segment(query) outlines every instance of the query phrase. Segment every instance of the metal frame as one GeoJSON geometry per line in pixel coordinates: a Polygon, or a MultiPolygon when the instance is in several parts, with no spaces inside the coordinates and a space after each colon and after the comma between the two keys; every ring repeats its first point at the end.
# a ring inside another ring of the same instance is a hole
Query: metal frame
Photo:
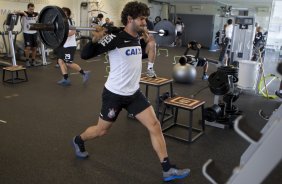
{"type": "MultiPolygon", "coordinates": [[[[262,136],[257,140],[251,139],[248,133],[241,130],[239,125],[241,117],[237,118],[234,125],[236,132],[249,142],[252,143],[242,156],[239,166],[235,167],[231,176],[226,183],[231,184],[254,183],[262,183],[264,180],[282,159],[282,149],[281,145],[282,133],[281,135],[282,129],[282,104],[271,116],[268,123],[264,127],[261,132],[262,136]]],[[[209,168],[213,162],[210,158],[202,167],[202,171],[205,177],[212,183],[217,183],[215,178],[221,174],[219,173],[209,173],[209,168]]]]}
{"type": "Polygon", "coordinates": [[[189,109],[178,106],[167,104],[165,104],[165,107],[163,111],[161,121],[161,125],[163,126],[165,119],[164,121],[164,116],[166,112],[167,107],[170,106],[172,109],[175,108],[175,111],[173,116],[174,118],[174,120],[172,124],[162,129],[164,135],[179,140],[190,143],[194,142],[194,141],[204,134],[205,130],[204,113],[203,115],[204,109],[204,103],[198,107],[194,109],[189,109]],[[179,137],[171,134],[165,133],[165,132],[174,127],[179,127],[183,128],[188,129],[188,139],[179,137]],[[178,111],[179,108],[184,110],[188,110],[189,112],[189,124],[188,126],[180,123],[177,123],[178,111]],[[202,129],[194,128],[193,125],[193,111],[199,108],[200,106],[201,108],[202,114],[202,118],[201,123],[202,129]],[[197,135],[193,136],[192,137],[192,133],[193,131],[197,132],[197,135]]]}

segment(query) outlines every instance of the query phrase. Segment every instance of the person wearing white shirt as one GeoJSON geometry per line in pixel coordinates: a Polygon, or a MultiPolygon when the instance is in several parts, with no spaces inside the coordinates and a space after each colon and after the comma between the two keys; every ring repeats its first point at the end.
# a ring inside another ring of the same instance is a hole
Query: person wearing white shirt
{"type": "MultiPolygon", "coordinates": [[[[83,83],[87,82],[89,78],[89,71],[84,71],[78,64],[74,63],[73,62],[77,44],[76,43],[76,34],[75,36],[76,31],[74,30],[69,30],[68,37],[66,41],[63,46],[56,49],[58,59],[58,63],[60,67],[63,78],[59,81],[57,82],[59,85],[66,86],[70,85],[70,81],[68,73],[68,67],[79,72],[82,75],[83,79],[83,83]]],[[[74,23],[70,17],[71,13],[70,9],[66,7],[61,8],[64,12],[67,18],[69,25],[73,25],[74,23]]]]}
{"type": "Polygon", "coordinates": [[[16,12],[22,17],[22,23],[23,33],[25,45],[25,63],[26,67],[35,66],[37,66],[37,62],[35,61],[38,43],[37,45],[37,31],[31,30],[29,30],[29,24],[31,24],[36,23],[39,13],[34,11],[35,7],[36,6],[32,3],[29,3],[27,6],[27,11],[19,12],[21,11],[16,12]],[[31,62],[29,61],[30,59],[30,51],[31,53],[31,62]]]}
{"type": "Polygon", "coordinates": [[[176,46],[180,47],[182,44],[181,36],[182,36],[184,29],[185,26],[180,17],[178,17],[175,25],[176,32],[176,36],[175,45],[176,46]]]}
{"type": "Polygon", "coordinates": [[[221,65],[227,66],[228,57],[228,53],[227,51],[230,46],[231,41],[233,32],[233,26],[232,22],[233,23],[232,19],[228,19],[226,28],[225,29],[225,36],[222,46],[221,52],[219,57],[219,61],[223,64],[221,65]]]}

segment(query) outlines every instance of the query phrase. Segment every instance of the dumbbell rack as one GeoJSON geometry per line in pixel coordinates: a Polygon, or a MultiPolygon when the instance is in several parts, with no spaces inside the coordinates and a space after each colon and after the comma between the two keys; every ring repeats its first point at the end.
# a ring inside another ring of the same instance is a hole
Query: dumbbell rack
{"type": "MultiPolygon", "coordinates": [[[[214,127],[223,129],[232,128],[233,124],[233,122],[238,116],[240,114],[238,108],[232,105],[233,101],[234,103],[233,99],[229,99],[231,100],[227,102],[224,100],[222,100],[224,96],[230,93],[233,95],[236,93],[236,89],[237,89],[235,84],[238,80],[235,80],[235,83],[234,81],[234,74],[226,69],[226,73],[228,82],[230,88],[229,91],[224,92],[219,95],[214,91],[212,90],[213,93],[218,95],[215,95],[214,98],[214,104],[218,106],[220,101],[225,101],[224,109],[221,109],[221,114],[223,115],[219,117],[214,121],[209,121],[205,120],[205,124],[214,127]],[[228,106],[229,108],[229,109],[227,108],[228,106]]],[[[223,69],[220,70],[224,70],[224,67],[223,69]]]]}
{"type": "MultiPolygon", "coordinates": [[[[205,125],[212,126],[217,128],[226,129],[228,127],[227,124],[220,123],[216,121],[211,121],[213,122],[205,120],[205,125]]],[[[220,96],[219,95],[215,95],[214,98],[214,104],[218,105],[219,103],[220,96]]]]}

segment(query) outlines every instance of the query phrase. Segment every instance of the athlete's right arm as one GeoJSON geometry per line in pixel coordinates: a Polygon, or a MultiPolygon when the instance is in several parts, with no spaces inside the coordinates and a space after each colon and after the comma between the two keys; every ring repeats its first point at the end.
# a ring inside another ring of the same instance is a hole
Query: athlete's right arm
{"type": "Polygon", "coordinates": [[[117,35],[115,34],[108,34],[103,37],[104,38],[98,39],[96,41],[95,36],[92,41],[93,42],[88,42],[82,50],[81,53],[81,58],[86,60],[101,54],[108,51],[115,49],[117,46],[117,35]]]}
{"type": "Polygon", "coordinates": [[[21,16],[26,16],[27,17],[28,16],[26,12],[25,11],[21,11],[19,10],[14,12],[18,14],[21,16]]]}

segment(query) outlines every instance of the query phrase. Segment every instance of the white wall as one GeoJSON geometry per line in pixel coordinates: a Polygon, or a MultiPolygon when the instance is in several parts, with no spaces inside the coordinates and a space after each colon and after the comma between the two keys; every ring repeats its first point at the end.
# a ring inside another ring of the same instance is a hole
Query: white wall
{"type": "MultiPolygon", "coordinates": [[[[99,11],[91,11],[95,9],[101,10],[105,12],[100,12],[104,14],[104,18],[108,17],[113,21],[116,26],[122,26],[121,21],[121,14],[122,10],[127,2],[129,2],[132,0],[96,0],[94,1],[98,2],[98,7],[97,9],[97,4],[91,3],[88,6],[88,10],[90,11],[89,16],[89,17],[85,17],[85,19],[89,19],[91,17],[94,17],[98,15],[99,11]]],[[[149,18],[150,20],[154,20],[156,16],[164,16],[163,14],[166,14],[162,12],[168,11],[167,10],[167,8],[162,8],[162,6],[157,4],[152,4],[148,3],[148,0],[138,0],[141,2],[148,4],[149,8],[150,8],[151,14],[149,18]]],[[[82,1],[83,3],[83,0],[79,0],[79,5],[82,1]]],[[[165,15],[167,18],[167,14],[165,15]]]]}
{"type": "MultiPolygon", "coordinates": [[[[183,3],[179,3],[177,4],[176,5],[176,12],[180,14],[192,14],[211,15],[219,15],[220,13],[219,9],[221,5],[215,4],[199,4],[201,3],[195,4],[183,3]]],[[[257,4],[245,3],[243,6],[243,3],[239,5],[237,4],[232,5],[232,7],[237,8],[249,8],[253,9],[255,14],[256,20],[256,22],[258,22],[260,26],[267,28],[268,26],[271,8],[271,3],[267,2],[269,3],[255,3],[257,4]],[[265,11],[257,11],[259,10],[267,10],[265,11]]]]}

